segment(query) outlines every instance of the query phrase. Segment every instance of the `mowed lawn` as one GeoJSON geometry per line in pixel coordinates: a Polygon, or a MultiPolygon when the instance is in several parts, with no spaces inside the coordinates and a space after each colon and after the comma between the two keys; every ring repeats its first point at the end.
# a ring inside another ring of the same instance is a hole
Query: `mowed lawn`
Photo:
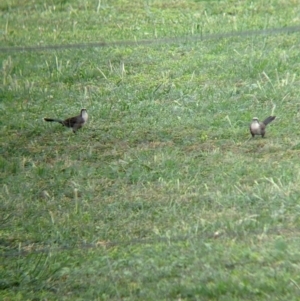
{"type": "Polygon", "coordinates": [[[2,0],[0,4],[0,54],[1,62],[0,105],[1,113],[0,168],[0,300],[237,300],[300,300],[300,101],[300,4],[295,0],[229,1],[163,0],[86,0],[82,1],[2,0]],[[45,123],[43,117],[64,119],[78,114],[85,107],[89,115],[88,123],[74,135],[71,130],[56,123],[45,123]],[[250,136],[249,125],[254,115],[261,120],[276,114],[276,119],[267,127],[266,138],[250,136]]]}

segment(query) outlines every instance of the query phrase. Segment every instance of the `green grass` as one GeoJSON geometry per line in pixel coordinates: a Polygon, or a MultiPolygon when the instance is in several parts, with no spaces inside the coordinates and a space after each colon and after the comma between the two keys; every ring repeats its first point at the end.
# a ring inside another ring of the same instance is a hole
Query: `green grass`
{"type": "Polygon", "coordinates": [[[299,262],[300,194],[299,66],[299,32],[261,35],[246,35],[200,40],[190,38],[206,35],[298,26],[300,9],[297,1],[163,1],[37,1],[4,0],[0,5],[0,47],[40,46],[98,42],[153,40],[153,43],[51,50],[0,53],[2,63],[0,88],[1,132],[0,141],[1,197],[0,242],[0,300],[292,300],[299,300],[300,290],[299,262]],[[87,109],[90,117],[88,124],[75,134],[58,124],[44,123],[43,117],[68,117],[78,114],[83,106],[87,109]],[[273,112],[278,117],[267,128],[266,138],[250,139],[249,124],[253,116],[263,119],[273,112]]]}

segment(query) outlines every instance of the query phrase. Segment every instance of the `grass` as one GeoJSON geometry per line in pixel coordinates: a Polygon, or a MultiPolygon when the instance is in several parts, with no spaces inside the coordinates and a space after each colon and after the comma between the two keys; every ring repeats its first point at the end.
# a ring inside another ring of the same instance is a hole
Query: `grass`
{"type": "Polygon", "coordinates": [[[0,53],[2,64],[0,108],[2,113],[0,158],[1,178],[0,295],[2,300],[297,300],[300,294],[299,259],[300,194],[299,151],[299,33],[237,36],[202,40],[189,38],[204,35],[288,27],[299,24],[299,6],[297,1],[162,1],[58,1],[23,1],[5,0],[0,3],[0,35],[1,47],[74,44],[106,41],[108,46],[66,49],[0,53]],[[63,126],[43,122],[43,117],[67,117],[78,114],[82,107],[87,108],[90,118],[88,124],[75,135],[63,126]],[[248,127],[253,115],[263,119],[273,112],[278,117],[267,128],[266,138],[251,139],[248,127]],[[110,45],[115,41],[138,41],[143,39],[154,40],[152,44],[110,45]],[[164,43],[155,39],[170,39],[164,43]]]}

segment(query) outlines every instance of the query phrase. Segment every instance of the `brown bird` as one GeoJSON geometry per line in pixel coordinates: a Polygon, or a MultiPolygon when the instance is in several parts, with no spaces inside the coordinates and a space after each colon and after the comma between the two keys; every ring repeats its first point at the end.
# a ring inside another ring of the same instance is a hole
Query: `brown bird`
{"type": "Polygon", "coordinates": [[[79,129],[87,122],[88,118],[87,110],[85,109],[81,109],[81,111],[80,115],[68,118],[64,120],[49,118],[44,118],[45,121],[50,122],[57,122],[63,125],[64,126],[72,128],[72,129],[75,134],[78,129],[79,129]]]}
{"type": "Polygon", "coordinates": [[[270,116],[263,121],[264,122],[259,122],[258,118],[256,117],[253,118],[251,123],[250,126],[250,132],[253,138],[256,135],[261,135],[262,137],[263,138],[265,134],[265,129],[267,125],[273,121],[276,117],[277,116],[270,116]]]}

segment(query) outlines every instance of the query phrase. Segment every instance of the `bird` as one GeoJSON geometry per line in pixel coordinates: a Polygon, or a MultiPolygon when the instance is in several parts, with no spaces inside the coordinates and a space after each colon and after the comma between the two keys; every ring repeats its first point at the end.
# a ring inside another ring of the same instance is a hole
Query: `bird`
{"type": "Polygon", "coordinates": [[[253,117],[252,121],[250,125],[250,132],[253,138],[256,135],[261,135],[263,139],[265,135],[265,129],[267,125],[273,121],[276,117],[277,116],[268,116],[263,122],[259,122],[258,118],[257,117],[253,117]]]}
{"type": "Polygon", "coordinates": [[[64,126],[72,128],[74,134],[79,129],[86,123],[88,119],[88,115],[87,110],[83,108],[78,116],[71,117],[64,120],[52,118],[44,118],[45,121],[50,122],[57,122],[63,125],[64,126]]]}

